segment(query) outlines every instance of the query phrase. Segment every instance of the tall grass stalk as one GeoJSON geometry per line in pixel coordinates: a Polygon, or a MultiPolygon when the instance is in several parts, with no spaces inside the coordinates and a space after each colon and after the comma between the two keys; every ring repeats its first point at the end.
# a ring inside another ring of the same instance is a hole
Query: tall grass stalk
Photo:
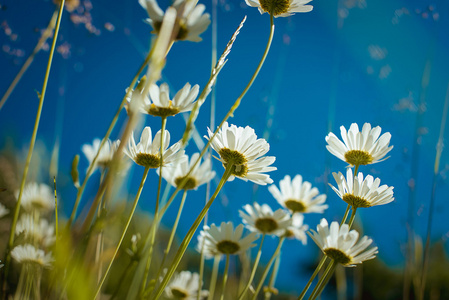
{"type": "Polygon", "coordinates": [[[214,298],[215,289],[217,280],[219,265],[221,258],[221,256],[220,255],[216,255],[214,258],[214,262],[212,271],[209,289],[209,293],[208,300],[213,300],[214,298]]]}
{"type": "Polygon", "coordinates": [[[16,224],[17,224],[20,208],[24,188],[29,169],[29,167],[36,140],[38,127],[39,127],[40,119],[44,101],[54,53],[59,32],[62,15],[64,8],[65,0],[62,0],[60,4],[56,25],[51,47],[42,89],[39,95],[39,103],[35,121],[33,131],[27,156],[24,170],[20,186],[19,194],[15,208],[8,243],[6,249],[4,273],[3,274],[3,285],[5,285],[7,280],[10,264],[11,257],[10,254],[14,241],[16,224]]]}
{"type": "Polygon", "coordinates": [[[265,234],[263,234],[261,239],[259,247],[254,263],[250,276],[249,280],[244,289],[241,293],[239,297],[239,300],[245,299],[244,298],[245,296],[254,279],[255,273],[256,273],[259,262],[261,256],[263,243],[264,242],[265,234]]]}
{"type": "Polygon", "coordinates": [[[221,295],[220,300],[224,300],[224,299],[226,288],[227,281],[228,277],[229,267],[229,262],[230,258],[228,253],[226,256],[225,270],[224,271],[222,286],[222,291],[221,295]]]}

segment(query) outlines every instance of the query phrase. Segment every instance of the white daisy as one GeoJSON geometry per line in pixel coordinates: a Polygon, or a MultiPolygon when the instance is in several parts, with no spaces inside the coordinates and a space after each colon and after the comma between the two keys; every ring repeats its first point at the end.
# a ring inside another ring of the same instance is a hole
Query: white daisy
{"type": "MultiPolygon", "coordinates": [[[[254,129],[247,126],[245,128],[232,125],[230,127],[226,121],[223,126],[212,141],[211,146],[220,156],[220,160],[226,169],[227,163],[232,163],[234,167],[230,181],[236,176],[244,180],[248,180],[261,185],[265,185],[273,182],[269,175],[262,173],[273,171],[278,168],[269,166],[276,160],[274,156],[261,157],[269,151],[269,145],[265,139],[257,139],[254,129]]],[[[213,136],[213,132],[208,127],[208,132],[209,136],[205,136],[208,140],[213,136]]]]}
{"type": "Polygon", "coordinates": [[[307,237],[306,232],[309,228],[308,225],[303,224],[304,219],[304,215],[299,213],[295,213],[297,214],[293,214],[291,218],[292,218],[290,226],[288,226],[286,233],[287,238],[294,238],[302,242],[303,246],[307,244],[307,237]]]}
{"type": "Polygon", "coordinates": [[[0,203],[0,218],[2,218],[2,217],[7,215],[9,213],[9,209],[7,209],[4,205],[0,203]]]}
{"type": "Polygon", "coordinates": [[[359,132],[359,126],[354,122],[350,127],[348,133],[343,125],[340,128],[343,142],[338,139],[333,133],[329,133],[325,139],[328,144],[326,147],[328,151],[340,159],[352,165],[356,165],[356,166],[376,163],[388,158],[383,157],[394,147],[389,145],[391,134],[387,132],[380,136],[381,130],[379,126],[371,129],[371,124],[367,123],[364,124],[361,132],[359,132]]]}
{"type": "Polygon", "coordinates": [[[311,230],[312,234],[308,233],[309,235],[321,249],[325,255],[346,267],[351,267],[361,263],[366,260],[373,259],[378,252],[378,247],[373,247],[367,250],[366,249],[372,242],[372,240],[365,236],[357,243],[360,234],[355,230],[349,231],[349,227],[348,224],[343,224],[340,229],[338,222],[333,221],[329,229],[327,220],[323,218],[317,227],[317,231],[311,230]]]}
{"type": "MultiPolygon", "coordinates": [[[[125,154],[129,156],[133,161],[139,165],[150,168],[156,168],[160,167],[160,147],[161,131],[159,130],[156,134],[153,141],[152,136],[151,128],[147,126],[143,131],[139,143],[136,145],[134,137],[134,133],[130,136],[128,148],[124,150],[125,154]]],[[[172,163],[175,163],[181,159],[184,152],[181,148],[181,143],[177,142],[168,148],[170,141],[170,133],[165,129],[164,142],[163,161],[164,165],[172,163]]]]}
{"type": "MultiPolygon", "coordinates": [[[[54,210],[55,204],[55,196],[53,191],[48,185],[35,183],[33,182],[26,185],[23,191],[21,202],[22,208],[26,211],[30,212],[36,209],[46,212],[54,210]]],[[[16,191],[16,199],[19,195],[19,191],[16,191]]]]}
{"type": "Polygon", "coordinates": [[[393,193],[393,187],[389,187],[385,185],[380,186],[380,179],[378,178],[374,179],[370,174],[364,178],[362,173],[358,172],[357,176],[353,179],[353,174],[351,169],[347,169],[347,179],[340,171],[337,175],[334,171],[333,175],[338,185],[338,189],[331,185],[332,189],[337,193],[340,198],[353,207],[368,207],[387,204],[394,200],[393,193]]]}
{"type": "MultiPolygon", "coordinates": [[[[202,4],[197,4],[198,0],[175,0],[172,6],[177,10],[178,32],[175,40],[185,40],[198,42],[202,40],[199,35],[206,30],[210,23],[210,16],[208,13],[204,13],[206,7],[202,4]]],[[[152,26],[155,33],[159,33],[163,21],[164,13],[155,0],[139,0],[139,4],[145,9],[146,9],[150,18],[145,21],[152,26]]]]}
{"type": "MultiPolygon", "coordinates": [[[[119,141],[112,142],[108,139],[104,144],[99,154],[97,159],[93,171],[97,166],[103,169],[107,167],[112,159],[119,145],[119,141]]],[[[84,144],[82,147],[82,151],[86,157],[90,164],[91,164],[98,152],[100,147],[101,139],[95,138],[92,145],[88,144],[84,144]]]]}
{"type": "Polygon", "coordinates": [[[276,185],[271,185],[268,189],[281,206],[288,208],[293,213],[322,213],[328,208],[328,204],[323,204],[326,200],[326,195],[322,194],[320,196],[317,188],[312,188],[312,183],[303,180],[301,175],[296,175],[292,181],[290,175],[286,175],[279,183],[280,191],[276,185]]]}
{"type": "Polygon", "coordinates": [[[204,255],[209,258],[219,255],[231,255],[241,253],[256,245],[252,243],[257,239],[257,233],[252,232],[243,238],[242,237],[244,226],[240,224],[234,229],[233,222],[222,222],[219,228],[214,223],[210,226],[204,226],[204,230],[199,233],[197,249],[200,253],[203,246],[204,255]]]}
{"type": "Polygon", "coordinates": [[[27,263],[34,264],[38,265],[42,267],[50,268],[53,261],[52,257],[51,252],[47,254],[41,249],[37,249],[33,246],[29,244],[21,245],[15,247],[11,252],[11,257],[15,259],[19,263],[27,263]]]}
{"type": "Polygon", "coordinates": [[[278,209],[274,213],[268,204],[263,204],[261,207],[258,203],[254,203],[254,205],[252,206],[248,204],[243,207],[246,212],[239,210],[239,214],[243,221],[243,222],[250,231],[262,234],[274,235],[281,236],[285,234],[287,229],[291,224],[291,218],[290,214],[282,209],[278,209]]]}
{"type": "Polygon", "coordinates": [[[30,242],[39,242],[42,246],[47,247],[53,244],[55,240],[55,232],[54,225],[49,223],[46,219],[42,219],[36,220],[32,215],[28,214],[23,214],[17,223],[15,231],[16,235],[23,233],[26,240],[30,242]]]}
{"type": "MultiPolygon", "coordinates": [[[[183,271],[179,273],[175,273],[171,280],[168,284],[164,291],[165,299],[169,299],[196,300],[198,292],[199,284],[199,273],[192,273],[188,271],[183,271]]],[[[200,294],[200,300],[208,296],[208,291],[202,290],[200,294]]]]}
{"type": "Polygon", "coordinates": [[[305,5],[313,0],[245,0],[246,4],[249,6],[258,8],[260,13],[262,14],[266,12],[273,15],[275,17],[286,17],[298,12],[308,12],[312,11],[313,7],[312,5],[305,5]]]}
{"type": "Polygon", "coordinates": [[[189,162],[188,156],[185,154],[178,164],[164,168],[162,177],[173,186],[176,187],[184,181],[182,180],[187,180],[182,188],[182,189],[186,190],[197,189],[199,186],[208,182],[215,176],[215,171],[211,171],[211,163],[210,159],[206,159],[202,164],[198,163],[195,167],[190,173],[186,179],[186,177],[194,163],[198,160],[200,153],[194,153],[191,157],[189,162]]]}
{"type": "Polygon", "coordinates": [[[143,97],[143,103],[141,107],[142,112],[155,116],[164,117],[173,116],[181,112],[191,111],[194,105],[194,103],[199,91],[199,86],[195,85],[192,89],[188,82],[181,90],[180,89],[172,100],[170,100],[169,93],[169,89],[168,84],[164,83],[159,86],[152,84],[149,89],[149,93],[150,97],[143,97]]]}

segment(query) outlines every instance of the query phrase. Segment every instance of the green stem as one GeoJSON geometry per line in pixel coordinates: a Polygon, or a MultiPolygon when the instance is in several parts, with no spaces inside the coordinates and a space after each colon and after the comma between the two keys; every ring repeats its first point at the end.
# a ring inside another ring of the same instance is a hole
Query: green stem
{"type": "Polygon", "coordinates": [[[345,224],[347,218],[349,214],[349,211],[351,206],[348,203],[346,210],[342,219],[340,223],[340,227],[344,224],[345,224]]]}
{"type": "Polygon", "coordinates": [[[330,279],[338,264],[333,260],[332,260],[326,269],[323,275],[320,279],[312,293],[312,294],[309,298],[309,300],[315,300],[322,292],[330,279]]]}
{"type": "Polygon", "coordinates": [[[203,209],[198,216],[186,235],[179,248],[169,268],[160,285],[156,291],[155,296],[151,299],[159,299],[163,292],[166,286],[173,275],[183,256],[195,232],[201,223],[204,217],[207,212],[220,191],[224,185],[231,175],[235,168],[233,163],[228,163],[227,167],[214,193],[203,209]]]}
{"type": "Polygon", "coordinates": [[[160,197],[163,169],[163,161],[164,143],[164,139],[166,124],[166,117],[161,117],[161,124],[160,147],[160,161],[159,174],[158,187],[156,199],[155,210],[152,227],[150,231],[150,242],[146,267],[144,273],[143,280],[141,284],[140,295],[144,295],[146,287],[149,272],[151,264],[154,246],[155,238],[158,226],[159,216],[158,218],[160,197]]]}
{"type": "Polygon", "coordinates": [[[312,275],[309,280],[305,287],[298,298],[298,300],[302,300],[307,292],[307,291],[315,278],[323,266],[327,259],[327,255],[323,255],[317,267],[312,275]]]}
{"type": "Polygon", "coordinates": [[[80,188],[78,188],[77,195],[73,209],[67,225],[67,227],[70,227],[74,220],[84,191],[88,180],[93,172],[95,164],[97,160],[102,148],[110,136],[112,131],[116,124],[118,120],[119,115],[123,108],[136,83],[138,79],[140,74],[147,65],[150,59],[152,52],[152,48],[149,53],[140,67],[133,79],[126,94],[122,100],[116,113],[104,137],[101,142],[97,153],[88,168],[86,175],[82,184],[80,188]]]}
{"type": "Polygon", "coordinates": [[[105,273],[102,278],[97,288],[97,290],[94,299],[96,299],[99,294],[107,276],[111,268],[120,247],[126,234],[132,219],[134,213],[138,203],[144,185],[148,174],[149,169],[150,168],[146,167],[140,183],[140,185],[134,200],[130,215],[123,230],[121,237],[120,237],[118,245],[117,245],[112,258],[107,268],[105,273]]]}
{"type": "Polygon", "coordinates": [[[218,255],[214,257],[214,262],[211,276],[211,280],[209,290],[209,295],[208,300],[213,300],[214,298],[214,296],[216,284],[218,274],[218,270],[219,264],[221,257],[222,256],[218,255]]]}
{"type": "Polygon", "coordinates": [[[264,241],[265,235],[263,233],[259,247],[254,264],[251,272],[250,277],[247,284],[242,292],[239,297],[239,300],[242,300],[246,294],[253,281],[259,262],[261,256],[262,250],[262,246],[264,241]]]}
{"type": "Polygon", "coordinates": [[[252,300],[256,300],[259,293],[267,276],[272,264],[273,264],[275,258],[279,255],[280,251],[280,250],[285,239],[285,236],[281,236],[283,237],[280,237],[279,243],[276,249],[266,267],[263,273],[261,278],[254,295],[253,296],[252,300]]]}
{"type": "MultiPolygon", "coordinates": [[[[159,278],[160,274],[162,271],[166,260],[170,251],[173,240],[178,226],[179,221],[187,195],[187,190],[184,190],[183,196],[180,205],[176,219],[173,225],[172,229],[167,246],[165,250],[164,251],[164,256],[159,268],[159,269],[155,278],[159,278]]],[[[201,288],[198,289],[201,290],[201,288]]]]}
{"type": "Polygon", "coordinates": [[[17,224],[20,208],[23,192],[27,176],[36,139],[42,110],[46,92],[53,57],[60,27],[65,0],[62,0],[60,6],[58,13],[58,17],[53,38],[52,45],[50,50],[49,57],[46,69],[42,90],[39,96],[39,101],[38,110],[36,116],[34,127],[26,160],[24,171],[21,182],[18,199],[16,204],[13,218],[11,226],[9,240],[6,248],[5,265],[4,270],[3,283],[5,284],[9,269],[11,257],[10,252],[14,242],[16,224],[17,224]]]}
{"type": "Polygon", "coordinates": [[[229,254],[226,255],[226,260],[224,273],[222,287],[222,291],[221,295],[220,300],[224,300],[224,298],[226,287],[227,280],[228,276],[229,266],[229,254]]]}
{"type": "Polygon", "coordinates": [[[357,211],[357,207],[352,207],[352,211],[350,219],[348,224],[349,228],[349,230],[352,226],[355,219],[356,211],[357,211]]]}
{"type": "Polygon", "coordinates": [[[276,257],[276,259],[273,270],[271,274],[268,286],[268,290],[265,294],[264,300],[269,300],[271,297],[274,286],[277,276],[280,264],[281,253],[276,257]]]}

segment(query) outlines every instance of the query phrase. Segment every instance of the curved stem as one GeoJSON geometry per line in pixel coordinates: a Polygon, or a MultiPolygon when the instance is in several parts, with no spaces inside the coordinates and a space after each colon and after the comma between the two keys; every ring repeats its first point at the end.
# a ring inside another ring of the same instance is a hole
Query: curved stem
{"type": "MultiPolygon", "coordinates": [[[[187,190],[185,190],[182,198],[176,219],[173,225],[172,229],[167,246],[165,250],[164,251],[164,256],[160,265],[159,269],[155,278],[159,278],[160,274],[162,271],[166,260],[170,251],[173,240],[176,232],[181,214],[183,209],[187,194],[187,190]]],[[[201,290],[201,288],[198,289],[201,290]]]]}
{"type": "Polygon", "coordinates": [[[149,169],[150,168],[146,167],[140,183],[140,185],[134,200],[130,215],[123,230],[121,237],[120,237],[118,245],[117,245],[112,258],[107,268],[105,273],[102,278],[97,288],[96,295],[95,293],[95,300],[98,296],[101,290],[101,288],[105,281],[114,261],[120,247],[126,234],[132,219],[134,213],[138,203],[144,185],[148,174],[149,169]]]}
{"type": "Polygon", "coordinates": [[[342,219],[340,223],[340,227],[344,224],[345,224],[347,218],[349,214],[349,211],[351,207],[348,203],[346,210],[342,219]]]}
{"type": "Polygon", "coordinates": [[[4,105],[18,83],[33,61],[36,54],[40,51],[47,40],[52,34],[55,27],[59,9],[55,9],[55,10],[46,29],[44,31],[38,41],[38,42],[32,52],[23,65],[12,82],[3,96],[0,101],[0,111],[4,105]]]}
{"type": "Polygon", "coordinates": [[[109,138],[113,129],[117,123],[119,115],[122,110],[124,106],[136,83],[140,74],[147,65],[150,59],[152,52],[152,48],[149,53],[140,67],[136,74],[132,80],[128,90],[126,94],[122,100],[116,113],[104,137],[101,142],[97,153],[88,168],[86,175],[82,184],[80,188],[78,188],[77,195],[73,209],[71,215],[67,224],[67,227],[70,227],[74,220],[84,191],[88,180],[93,172],[96,162],[103,146],[109,138]]]}
{"type": "Polygon", "coordinates": [[[160,161],[159,174],[158,187],[156,199],[155,211],[154,215],[153,222],[150,232],[150,242],[146,267],[144,273],[143,280],[141,286],[140,294],[144,295],[146,287],[147,280],[151,264],[153,251],[154,247],[155,238],[158,226],[159,220],[158,216],[159,210],[159,205],[161,188],[163,167],[164,140],[166,124],[166,117],[162,117],[161,119],[162,125],[161,123],[160,148],[160,161]]]}
{"type": "Polygon", "coordinates": [[[218,272],[219,263],[221,258],[222,257],[218,255],[214,257],[214,262],[212,271],[210,284],[209,291],[209,295],[208,300],[212,300],[214,299],[214,295],[217,278],[218,272]]]}
{"type": "Polygon", "coordinates": [[[22,197],[25,184],[37,135],[42,110],[46,92],[53,57],[56,46],[56,42],[57,40],[65,2],[65,0],[61,0],[60,7],[58,13],[58,17],[51,47],[42,89],[41,93],[39,95],[39,101],[38,110],[36,116],[34,127],[26,160],[24,171],[21,182],[18,199],[16,204],[13,218],[11,226],[9,240],[6,248],[6,252],[4,272],[3,280],[6,284],[6,279],[8,274],[10,262],[10,252],[14,242],[15,230],[19,214],[22,197]]]}
{"type": "Polygon", "coordinates": [[[279,243],[276,249],[266,267],[263,273],[261,278],[254,295],[253,296],[252,300],[256,300],[259,293],[267,276],[272,264],[273,264],[274,259],[279,255],[280,251],[281,248],[285,238],[285,236],[282,236],[279,241],[279,243]]]}
{"type": "Polygon", "coordinates": [[[274,285],[276,280],[280,264],[280,261],[281,255],[278,255],[276,259],[274,267],[272,272],[270,278],[268,286],[268,292],[265,293],[264,299],[267,300],[271,299],[271,295],[272,295],[274,289],[274,285]]]}
{"type": "Polygon", "coordinates": [[[183,256],[186,250],[188,245],[193,237],[193,236],[213,202],[224,185],[231,175],[235,168],[233,164],[229,163],[214,193],[203,209],[198,216],[186,235],[181,244],[173,260],[171,265],[168,269],[166,274],[163,279],[160,285],[156,291],[154,297],[151,299],[159,299],[163,292],[166,286],[173,275],[183,256]]]}
{"type": "Polygon", "coordinates": [[[351,226],[352,227],[355,217],[357,209],[357,207],[352,207],[352,211],[350,219],[348,225],[350,230],[351,226]]]}
{"type": "Polygon", "coordinates": [[[263,233],[259,247],[254,264],[251,272],[250,277],[247,284],[242,292],[239,297],[239,300],[242,300],[246,294],[253,281],[258,265],[261,256],[262,250],[262,246],[264,241],[265,235],[263,233]]]}
{"type": "Polygon", "coordinates": [[[323,255],[317,267],[312,275],[309,280],[305,287],[298,298],[298,300],[302,300],[304,297],[307,291],[315,278],[323,266],[327,259],[327,255],[323,255]]]}
{"type": "Polygon", "coordinates": [[[309,300],[313,300],[317,298],[322,292],[330,279],[331,278],[334,271],[338,264],[333,260],[332,260],[326,269],[323,275],[320,279],[312,293],[312,294],[309,298],[309,300]]]}
{"type": "Polygon", "coordinates": [[[220,300],[224,300],[224,298],[226,286],[228,276],[229,266],[229,255],[230,254],[226,255],[226,261],[224,273],[222,287],[222,291],[221,295],[220,300]]]}

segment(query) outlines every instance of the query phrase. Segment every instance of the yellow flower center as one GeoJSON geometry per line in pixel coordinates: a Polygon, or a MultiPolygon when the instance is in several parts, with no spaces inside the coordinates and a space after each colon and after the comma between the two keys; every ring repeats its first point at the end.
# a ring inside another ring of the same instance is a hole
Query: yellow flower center
{"type": "Polygon", "coordinates": [[[219,241],[221,242],[217,243],[217,250],[222,253],[227,255],[228,254],[233,254],[237,252],[240,248],[239,244],[235,242],[231,241],[223,240],[225,241],[219,241]]]}
{"type": "Polygon", "coordinates": [[[294,199],[289,199],[285,201],[285,206],[289,209],[294,213],[298,212],[300,213],[304,213],[306,210],[306,206],[302,201],[294,199]]]}
{"type": "Polygon", "coordinates": [[[366,151],[360,150],[350,150],[345,153],[345,161],[352,165],[358,165],[356,166],[370,164],[373,162],[373,158],[371,154],[366,151]]]}
{"type": "Polygon", "coordinates": [[[232,163],[233,165],[232,175],[240,177],[245,177],[248,171],[247,162],[247,160],[245,156],[239,152],[235,150],[231,150],[227,148],[221,148],[218,153],[224,162],[223,165],[226,169],[228,163],[232,163]]]}
{"type": "Polygon", "coordinates": [[[160,107],[156,106],[153,102],[150,106],[150,109],[148,110],[148,114],[159,117],[166,117],[173,116],[179,113],[179,109],[175,107],[172,106],[172,101],[169,101],[169,106],[167,107],[160,107]]]}
{"type": "Polygon", "coordinates": [[[177,187],[179,187],[185,179],[185,182],[183,186],[182,187],[183,190],[190,190],[196,188],[198,185],[196,178],[190,176],[186,177],[187,176],[181,176],[183,177],[178,177],[174,180],[177,187]]]}
{"type": "Polygon", "coordinates": [[[188,295],[188,293],[184,290],[177,288],[171,288],[171,292],[175,299],[185,299],[188,295]]]}
{"type": "Polygon", "coordinates": [[[327,256],[332,259],[333,259],[338,263],[345,265],[349,264],[351,261],[351,257],[346,254],[340,250],[339,249],[331,248],[326,248],[328,249],[324,249],[323,251],[325,254],[327,256]]]}
{"type": "Polygon", "coordinates": [[[345,202],[352,206],[356,208],[360,207],[364,207],[364,208],[372,206],[370,202],[363,198],[359,196],[356,196],[352,194],[344,194],[342,198],[345,202]]]}
{"type": "Polygon", "coordinates": [[[138,153],[135,158],[134,161],[139,165],[150,168],[158,168],[160,165],[160,157],[157,155],[150,154],[144,153],[138,153]]]}
{"type": "Polygon", "coordinates": [[[262,10],[274,16],[277,16],[284,13],[287,13],[290,6],[290,0],[259,0],[262,10]]]}
{"type": "Polygon", "coordinates": [[[274,231],[278,228],[278,224],[274,219],[270,218],[260,218],[255,221],[255,226],[260,232],[265,233],[270,233],[274,231]]]}

